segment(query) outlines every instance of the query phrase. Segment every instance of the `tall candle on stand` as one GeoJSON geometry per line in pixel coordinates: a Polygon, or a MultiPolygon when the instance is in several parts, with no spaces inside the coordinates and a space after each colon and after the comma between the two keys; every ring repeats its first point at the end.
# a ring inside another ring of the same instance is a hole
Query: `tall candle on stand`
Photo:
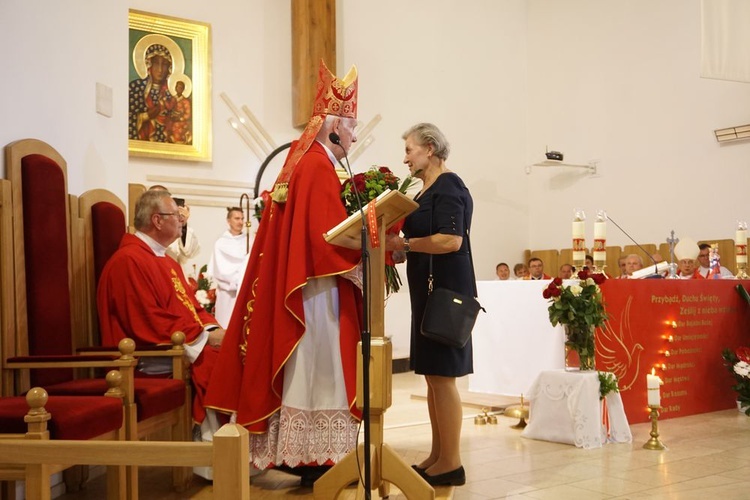
{"type": "Polygon", "coordinates": [[[648,405],[658,407],[660,406],[660,387],[663,383],[661,379],[655,374],[655,370],[656,369],[652,368],[651,374],[647,374],[647,385],[648,401],[648,405]]]}
{"type": "Polygon", "coordinates": [[[594,264],[600,272],[606,262],[606,212],[603,210],[598,210],[594,226],[594,241],[593,252],[594,264]]]}
{"type": "Polygon", "coordinates": [[[575,209],[573,222],[572,225],[572,257],[574,266],[579,270],[582,269],[585,263],[585,254],[586,250],[585,245],[585,212],[581,209],[575,209]]]}
{"type": "Polygon", "coordinates": [[[741,279],[746,279],[750,278],[746,272],[747,262],[747,221],[737,221],[737,228],[735,234],[735,252],[738,271],[736,278],[741,279]]]}

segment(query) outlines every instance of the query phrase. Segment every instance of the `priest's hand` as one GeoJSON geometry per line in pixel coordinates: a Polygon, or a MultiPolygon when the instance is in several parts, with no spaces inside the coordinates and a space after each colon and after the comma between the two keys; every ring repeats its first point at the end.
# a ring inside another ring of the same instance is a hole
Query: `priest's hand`
{"type": "Polygon", "coordinates": [[[213,330],[208,333],[208,344],[212,347],[220,347],[222,343],[225,334],[225,330],[222,328],[218,328],[213,330]]]}

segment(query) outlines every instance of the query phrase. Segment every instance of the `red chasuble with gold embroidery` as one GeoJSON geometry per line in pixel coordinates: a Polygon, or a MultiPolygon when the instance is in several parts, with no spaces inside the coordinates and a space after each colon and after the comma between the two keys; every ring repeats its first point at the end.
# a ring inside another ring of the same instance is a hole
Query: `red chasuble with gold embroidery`
{"type": "MultiPolygon", "coordinates": [[[[268,418],[280,408],[285,364],[305,332],[305,314],[303,308],[302,289],[310,278],[338,275],[340,347],[350,411],[359,419],[359,414],[354,405],[356,390],[356,348],[360,335],[361,294],[354,284],[340,275],[352,270],[360,260],[360,252],[328,244],[322,235],[347,217],[340,196],[341,184],[324,148],[315,141],[296,166],[289,182],[287,203],[272,202],[265,209],[253,247],[248,266],[211,380],[206,398],[206,406],[225,411],[237,411],[237,421],[253,432],[266,432],[268,418]]],[[[297,144],[293,144],[291,155],[297,144]]]]}
{"type": "Polygon", "coordinates": [[[207,325],[217,324],[215,318],[200,305],[186,282],[181,267],[172,258],[156,256],[147,244],[134,235],[125,234],[118,250],[107,263],[102,273],[97,292],[97,301],[102,342],[106,346],[116,346],[122,338],[132,338],[138,345],[171,343],[171,334],[177,331],[185,332],[187,344],[193,342],[207,325]]]}
{"type": "MultiPolygon", "coordinates": [[[[193,343],[207,325],[218,325],[214,317],[199,304],[186,282],[182,269],[173,258],[156,256],[146,243],[134,235],[126,234],[120,243],[120,247],[105,266],[100,279],[97,294],[97,299],[102,345],[115,346],[125,337],[133,339],[137,345],[162,344],[171,344],[171,335],[178,330],[186,335],[186,343],[193,343]]],[[[194,388],[193,417],[196,422],[202,422],[205,417],[203,398],[218,350],[206,345],[191,367],[191,376],[194,388]]]]}

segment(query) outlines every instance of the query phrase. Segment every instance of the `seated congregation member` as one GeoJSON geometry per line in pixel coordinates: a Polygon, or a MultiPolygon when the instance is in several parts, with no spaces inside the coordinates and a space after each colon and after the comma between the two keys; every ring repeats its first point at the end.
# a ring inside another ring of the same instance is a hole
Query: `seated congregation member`
{"type": "MultiPolygon", "coordinates": [[[[697,259],[699,266],[698,273],[705,278],[710,274],[710,255],[711,245],[705,243],[699,244],[699,253],[697,259]]],[[[723,266],[720,266],[720,272],[721,278],[734,278],[734,276],[730,270],[723,266]]]]}
{"type": "Polygon", "coordinates": [[[499,280],[505,281],[510,279],[510,271],[509,267],[507,263],[502,262],[502,263],[497,264],[496,269],[496,273],[498,281],[499,280]]]}
{"type": "Polygon", "coordinates": [[[514,265],[514,279],[519,280],[525,279],[529,274],[529,270],[527,265],[523,263],[518,263],[514,265]]]}
{"type": "Polygon", "coordinates": [[[682,279],[705,279],[700,273],[696,264],[700,249],[695,241],[689,238],[681,238],[674,248],[674,253],[677,260],[678,268],[677,275],[682,279]]]}
{"type": "Polygon", "coordinates": [[[522,279],[529,280],[547,280],[551,279],[551,276],[545,274],[543,261],[539,258],[533,257],[528,262],[529,275],[522,279]]]}
{"type": "MultiPolygon", "coordinates": [[[[202,404],[209,377],[225,333],[210,314],[199,304],[187,283],[180,265],[166,254],[167,248],[182,233],[182,218],[175,202],[168,191],[150,190],[144,193],[136,204],[134,224],[137,233],[124,235],[119,248],[103,268],[97,292],[97,304],[103,345],[115,347],[122,338],[132,338],[137,345],[170,344],[172,334],[178,330],[186,335],[185,350],[191,364],[191,378],[194,386],[193,417],[196,423],[203,423],[207,413],[202,404]]],[[[148,374],[162,374],[171,372],[171,359],[141,358],[137,369],[148,374]]],[[[203,436],[215,430],[216,422],[212,421],[203,426],[203,436]]]]}
{"type": "Polygon", "coordinates": [[[593,256],[586,254],[585,257],[585,267],[586,267],[591,271],[595,269],[594,263],[593,256]]]}
{"type": "Polygon", "coordinates": [[[640,255],[636,254],[630,254],[625,257],[624,262],[624,274],[620,276],[620,279],[626,279],[630,277],[634,272],[639,270],[643,268],[643,261],[640,255]]]}
{"type": "Polygon", "coordinates": [[[574,270],[572,265],[566,263],[561,266],[559,270],[558,276],[562,279],[571,279],[573,276],[573,272],[574,270]]]}
{"type": "Polygon", "coordinates": [[[620,274],[619,278],[621,279],[627,277],[627,275],[625,263],[627,256],[623,255],[618,258],[618,267],[620,274]]]}

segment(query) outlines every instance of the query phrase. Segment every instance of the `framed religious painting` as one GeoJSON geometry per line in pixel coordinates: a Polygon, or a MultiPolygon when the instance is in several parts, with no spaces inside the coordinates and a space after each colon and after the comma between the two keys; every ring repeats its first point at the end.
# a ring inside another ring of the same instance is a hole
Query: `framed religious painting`
{"type": "Polygon", "coordinates": [[[210,24],[129,10],[129,25],[128,148],[130,156],[150,157],[194,161],[210,161],[212,136],[211,127],[211,83],[210,24]]]}

